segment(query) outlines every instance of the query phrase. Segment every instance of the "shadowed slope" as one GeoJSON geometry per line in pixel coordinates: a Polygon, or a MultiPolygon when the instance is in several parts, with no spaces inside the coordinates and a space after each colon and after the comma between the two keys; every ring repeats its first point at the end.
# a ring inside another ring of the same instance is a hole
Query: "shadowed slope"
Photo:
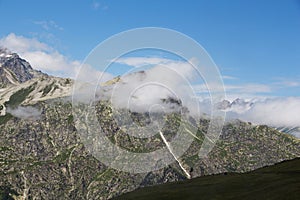
{"type": "Polygon", "coordinates": [[[207,176],[179,182],[143,188],[124,195],[116,199],[124,200],[137,199],[141,199],[145,200],[150,199],[170,200],[183,199],[300,199],[300,158],[289,161],[285,161],[276,165],[262,168],[251,172],[242,174],[234,173],[223,174],[207,176]]]}

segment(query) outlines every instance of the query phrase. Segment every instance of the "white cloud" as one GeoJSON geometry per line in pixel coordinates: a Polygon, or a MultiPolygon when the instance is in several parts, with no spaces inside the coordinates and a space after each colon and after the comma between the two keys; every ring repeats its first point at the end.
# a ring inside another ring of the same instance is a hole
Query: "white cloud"
{"type": "Polygon", "coordinates": [[[294,79],[280,78],[282,79],[277,82],[273,84],[276,85],[276,86],[281,88],[288,87],[300,87],[300,80],[296,79],[294,79]]]}
{"type": "MultiPolygon", "coordinates": [[[[235,119],[239,119],[244,121],[248,121],[253,123],[262,125],[263,124],[277,128],[282,127],[292,128],[296,127],[300,127],[300,119],[299,115],[300,111],[300,97],[275,97],[271,98],[259,97],[255,97],[254,99],[248,100],[239,99],[237,103],[231,104],[231,106],[226,109],[227,115],[226,115],[228,120],[235,119]]],[[[295,132],[293,133],[296,137],[300,137],[299,132],[295,132]]]]}
{"type": "Polygon", "coordinates": [[[99,10],[99,9],[103,10],[107,10],[108,8],[108,6],[102,3],[100,3],[97,1],[93,1],[92,6],[93,9],[95,10],[99,10]]]}
{"type": "Polygon", "coordinates": [[[298,138],[300,138],[300,132],[296,132],[292,133],[292,134],[298,138]]]}
{"type": "MultiPolygon", "coordinates": [[[[242,98],[230,100],[230,105],[226,108],[222,108],[226,113],[226,120],[229,121],[237,119],[247,122],[251,122],[258,125],[267,125],[272,127],[281,129],[284,127],[290,129],[297,127],[300,127],[300,118],[299,116],[300,110],[300,97],[268,97],[270,98],[256,96],[248,99],[248,100],[242,98]]],[[[200,110],[210,115],[211,110],[210,107],[211,103],[209,97],[200,99],[200,110]]],[[[298,130],[290,133],[299,138],[300,138],[300,128],[298,130]]]]}
{"type": "Polygon", "coordinates": [[[248,83],[250,84],[234,85],[225,85],[226,91],[230,92],[247,93],[270,93],[272,92],[272,88],[268,85],[262,84],[258,84],[248,83]]]}
{"type": "Polygon", "coordinates": [[[222,78],[226,80],[236,80],[239,78],[235,77],[226,75],[223,75],[222,78]]]}
{"type": "Polygon", "coordinates": [[[252,107],[241,115],[240,118],[249,121],[260,124],[265,124],[278,127],[279,126],[284,126],[291,127],[300,126],[300,115],[299,117],[300,109],[300,98],[296,97],[287,97],[285,98],[270,98],[262,101],[258,101],[254,103],[252,107]]]}
{"type": "MultiPolygon", "coordinates": [[[[236,96],[238,97],[239,95],[252,94],[253,97],[253,94],[262,93],[271,93],[272,91],[272,87],[268,85],[262,84],[256,84],[251,83],[247,84],[239,84],[241,85],[226,84],[224,85],[226,93],[231,94],[240,94],[236,96]]],[[[200,85],[195,85],[195,87],[198,93],[206,93],[208,92],[207,88],[205,84],[198,84],[200,85]]],[[[216,90],[218,89],[216,88],[215,88],[216,90]]],[[[219,90],[221,89],[220,87],[219,90]]]]}
{"type": "Polygon", "coordinates": [[[77,68],[76,72],[77,76],[77,81],[83,83],[88,83],[91,85],[98,85],[98,80],[100,84],[110,80],[114,78],[114,76],[113,75],[109,73],[103,72],[98,71],[90,66],[85,64],[81,68],[77,68]]]}
{"type": "Polygon", "coordinates": [[[52,75],[68,77],[75,77],[77,71],[80,66],[80,62],[75,60],[71,60],[54,49],[46,44],[41,42],[34,38],[27,38],[23,36],[19,36],[12,33],[5,37],[0,39],[0,46],[6,47],[13,52],[17,53],[31,64],[33,68],[48,73],[52,75]]]}
{"type": "Polygon", "coordinates": [[[38,40],[15,35],[14,33],[11,33],[5,37],[0,39],[0,45],[5,47],[11,50],[12,51],[20,52],[35,51],[51,51],[52,49],[47,45],[38,41],[38,40]]]}
{"type": "Polygon", "coordinates": [[[58,25],[55,21],[51,20],[47,21],[34,21],[33,23],[37,25],[40,25],[44,30],[48,31],[52,29],[61,30],[62,32],[63,28],[62,27],[58,25]]]}
{"type": "Polygon", "coordinates": [[[7,112],[11,114],[16,117],[24,119],[36,119],[40,118],[42,111],[37,108],[30,106],[25,106],[27,107],[22,106],[16,107],[18,108],[13,109],[9,107],[7,108],[7,112]]]}
{"type": "MultiPolygon", "coordinates": [[[[118,63],[123,64],[134,67],[140,67],[150,65],[155,65],[171,63],[175,63],[176,61],[168,59],[156,57],[128,57],[126,58],[120,58],[114,61],[114,62],[118,63]]],[[[179,60],[178,63],[180,63],[179,60]]]]}
{"type": "Polygon", "coordinates": [[[121,82],[113,86],[112,90],[109,91],[107,95],[110,96],[113,104],[118,107],[125,107],[137,111],[147,111],[151,109],[157,108],[161,109],[163,105],[166,111],[169,110],[169,105],[163,104],[162,99],[174,98],[182,100],[183,105],[189,107],[191,112],[198,110],[192,108],[197,101],[193,92],[193,88],[189,85],[196,79],[197,72],[190,62],[178,61],[169,59],[154,57],[150,58],[144,57],[129,57],[116,60],[115,62],[137,67],[147,66],[151,66],[153,67],[142,72],[138,72],[121,77],[121,82]]]}

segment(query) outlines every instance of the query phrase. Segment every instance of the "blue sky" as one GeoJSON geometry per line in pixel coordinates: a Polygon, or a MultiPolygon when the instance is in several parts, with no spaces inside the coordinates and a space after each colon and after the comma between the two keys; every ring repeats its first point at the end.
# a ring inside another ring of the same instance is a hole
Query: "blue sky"
{"type": "Polygon", "coordinates": [[[4,38],[13,33],[18,38],[22,37],[31,41],[38,41],[51,47],[51,52],[58,52],[66,58],[70,63],[82,61],[97,44],[114,34],[133,28],[151,26],[169,28],[179,31],[193,38],[207,50],[225,77],[225,84],[247,87],[266,87],[265,91],[252,92],[261,95],[286,96],[299,96],[300,82],[300,1],[292,0],[281,1],[277,0],[262,0],[200,1],[181,1],[163,0],[141,1],[137,0],[119,1],[110,0],[104,1],[90,1],[86,0],[72,1],[32,1],[0,0],[0,38],[4,38]]]}

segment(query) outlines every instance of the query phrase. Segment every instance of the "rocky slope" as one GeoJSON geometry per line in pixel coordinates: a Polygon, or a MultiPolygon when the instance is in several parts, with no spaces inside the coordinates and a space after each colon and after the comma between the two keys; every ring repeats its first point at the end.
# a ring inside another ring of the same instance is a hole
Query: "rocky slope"
{"type": "MultiPolygon", "coordinates": [[[[170,112],[164,116],[167,120],[161,135],[157,133],[149,139],[136,138],[130,134],[131,129],[130,122],[123,122],[121,127],[116,124],[113,118],[112,111],[120,115],[126,110],[113,108],[110,102],[101,100],[94,103],[98,120],[107,136],[114,144],[131,151],[136,152],[152,151],[165,146],[162,135],[169,140],[177,133],[178,124],[183,124],[185,134],[189,134],[194,137],[194,141],[183,156],[176,162],[162,169],[148,173],[132,174],[109,168],[90,154],[84,145],[76,129],[72,109],[72,105],[69,97],[72,84],[72,80],[53,77],[41,74],[43,75],[34,75],[24,82],[19,81],[6,83],[0,92],[1,96],[2,114],[0,118],[0,194],[6,191],[15,199],[108,199],[144,186],[187,179],[187,174],[194,177],[225,172],[246,172],[257,168],[300,156],[300,141],[293,137],[266,126],[256,126],[238,120],[228,124],[224,127],[220,139],[207,157],[199,159],[198,153],[208,128],[209,120],[204,118],[199,121],[189,118],[182,120],[177,112],[170,112]],[[24,112],[30,113],[24,116],[24,112]]],[[[156,118],[150,118],[147,113],[135,113],[131,112],[130,117],[141,126],[156,118]]],[[[172,102],[180,105],[180,102],[173,99],[164,99],[167,103],[172,102]]],[[[157,113],[156,117],[160,117],[161,113],[157,113]]]]}
{"type": "MultiPolygon", "coordinates": [[[[88,153],[77,134],[74,124],[71,109],[71,104],[65,100],[56,100],[39,103],[35,106],[39,107],[42,111],[40,118],[35,120],[15,118],[11,116],[6,122],[1,121],[0,130],[0,185],[9,187],[22,197],[32,199],[106,199],[144,186],[187,179],[177,162],[161,170],[143,174],[131,174],[108,168],[88,153]]],[[[270,165],[283,160],[295,158],[300,156],[300,142],[291,136],[284,134],[266,126],[253,126],[247,123],[237,121],[224,127],[222,136],[207,158],[199,159],[197,153],[202,141],[195,140],[188,151],[181,159],[184,166],[191,173],[192,177],[225,172],[243,172],[252,170],[266,165],[270,165]]],[[[133,150],[141,145],[140,141],[128,140],[125,134],[117,133],[112,125],[105,125],[106,130],[115,137],[118,145],[127,147],[133,150]]],[[[208,124],[208,120],[202,120],[199,126],[201,132],[195,133],[199,139],[204,137],[201,131],[205,132],[208,124]]],[[[156,145],[163,145],[160,140],[156,145]]]]}

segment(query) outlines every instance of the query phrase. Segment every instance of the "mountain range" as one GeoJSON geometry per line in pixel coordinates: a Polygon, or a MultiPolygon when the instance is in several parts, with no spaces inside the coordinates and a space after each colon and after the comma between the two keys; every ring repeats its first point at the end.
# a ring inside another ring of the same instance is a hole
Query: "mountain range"
{"type": "MultiPolygon", "coordinates": [[[[95,158],[84,144],[78,133],[75,116],[72,110],[71,93],[74,82],[72,79],[55,77],[33,69],[28,62],[6,49],[0,49],[0,56],[0,194],[8,194],[7,198],[22,199],[108,199],[142,187],[192,178],[201,176],[231,172],[246,172],[282,161],[300,157],[300,140],[266,125],[256,125],[238,120],[234,120],[225,124],[219,139],[210,153],[206,157],[198,158],[198,152],[206,136],[210,120],[205,118],[197,120],[191,116],[185,120],[181,119],[176,109],[168,113],[157,112],[155,117],[161,118],[163,114],[167,121],[162,131],[147,139],[140,139],[133,136],[132,131],[139,132],[139,128],[131,130],[130,123],[125,121],[120,127],[114,120],[112,112],[117,116],[127,111],[122,108],[116,108],[111,102],[100,98],[95,101],[96,114],[103,130],[112,143],[133,152],[148,152],[166,146],[167,142],[173,138],[178,129],[178,124],[184,124],[184,134],[188,134],[195,139],[185,153],[171,164],[156,171],[135,174],[111,168],[95,158]]],[[[157,118],[152,118],[145,112],[129,111],[130,116],[141,127],[157,118]]],[[[131,77],[138,75],[144,76],[146,72],[138,72],[137,74],[124,77],[119,77],[102,85],[105,90],[109,90],[110,86],[123,80],[130,81],[131,77]]],[[[220,109],[227,109],[241,105],[246,108],[252,104],[237,100],[231,103],[225,101],[220,104],[220,109]]],[[[159,99],[173,109],[176,104],[182,111],[181,99],[171,98],[159,99]]],[[[131,161],[125,160],[124,165],[131,161]]]]}

